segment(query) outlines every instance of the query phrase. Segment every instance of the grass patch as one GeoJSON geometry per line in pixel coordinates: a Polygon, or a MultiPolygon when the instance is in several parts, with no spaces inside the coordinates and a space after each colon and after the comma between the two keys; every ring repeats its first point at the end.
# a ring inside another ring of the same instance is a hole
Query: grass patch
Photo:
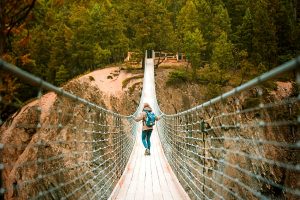
{"type": "Polygon", "coordinates": [[[126,79],[122,81],[122,88],[126,88],[130,81],[136,79],[142,78],[145,76],[143,75],[135,75],[137,76],[133,76],[126,79]]]}

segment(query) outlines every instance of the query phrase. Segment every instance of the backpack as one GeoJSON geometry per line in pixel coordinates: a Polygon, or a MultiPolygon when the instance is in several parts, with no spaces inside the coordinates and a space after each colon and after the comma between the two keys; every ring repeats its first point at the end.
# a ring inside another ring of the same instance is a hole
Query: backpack
{"type": "Polygon", "coordinates": [[[146,113],[146,117],[145,122],[146,126],[151,127],[154,125],[155,125],[156,116],[155,115],[153,112],[146,111],[144,110],[146,113]]]}

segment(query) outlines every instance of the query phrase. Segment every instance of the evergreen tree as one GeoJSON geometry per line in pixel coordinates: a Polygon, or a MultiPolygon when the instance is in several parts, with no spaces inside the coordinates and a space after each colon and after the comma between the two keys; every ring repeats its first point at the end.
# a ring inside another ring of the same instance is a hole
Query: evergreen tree
{"type": "Polygon", "coordinates": [[[145,2],[137,1],[130,1],[128,4],[130,10],[126,13],[124,15],[128,16],[127,25],[127,37],[131,40],[130,45],[130,49],[136,51],[140,53],[140,58],[143,59],[144,58],[144,54],[147,49],[160,50],[172,50],[172,44],[174,41],[174,32],[173,27],[170,20],[170,16],[166,8],[160,3],[158,3],[154,0],[144,1],[145,2]]]}
{"type": "Polygon", "coordinates": [[[226,32],[222,32],[220,36],[216,41],[214,44],[213,51],[212,55],[211,62],[216,64],[220,67],[222,75],[222,79],[223,78],[223,74],[229,69],[233,67],[234,60],[233,53],[233,46],[231,42],[229,40],[228,42],[228,37],[226,32]]]}
{"type": "Polygon", "coordinates": [[[222,5],[223,4],[217,4],[219,5],[214,5],[212,8],[212,12],[214,13],[211,20],[212,27],[211,28],[211,39],[213,40],[217,38],[224,32],[228,35],[231,34],[231,24],[227,9],[227,8],[222,5]]]}
{"type": "Polygon", "coordinates": [[[253,43],[252,39],[254,35],[253,30],[253,17],[249,8],[248,8],[245,13],[245,15],[243,18],[242,25],[238,27],[237,34],[238,35],[237,46],[241,49],[246,49],[248,53],[249,52],[252,52],[253,46],[252,41],[253,43]]]}
{"type": "Polygon", "coordinates": [[[49,54],[50,54],[50,59],[48,65],[49,70],[48,79],[51,82],[55,82],[56,78],[56,75],[60,67],[66,65],[68,56],[66,48],[66,43],[64,35],[64,25],[59,23],[57,26],[53,26],[53,29],[48,31],[53,31],[53,36],[51,40],[51,46],[49,54]]]}
{"type": "Polygon", "coordinates": [[[184,5],[186,1],[187,0],[165,0],[166,3],[165,3],[168,10],[171,14],[171,21],[174,28],[176,28],[176,19],[181,9],[184,5]]]}
{"type": "Polygon", "coordinates": [[[272,3],[264,0],[258,0],[254,6],[253,17],[253,34],[254,34],[252,42],[253,42],[253,53],[252,51],[253,57],[256,63],[262,63],[266,65],[270,69],[272,65],[276,60],[278,50],[277,45],[276,28],[274,18],[270,13],[272,3]]]}
{"type": "MultiPolygon", "coordinates": [[[[196,6],[192,0],[188,0],[184,6],[180,11],[177,17],[177,35],[178,39],[177,46],[178,52],[184,51],[188,51],[189,52],[185,52],[191,61],[191,60],[193,56],[191,53],[193,48],[195,51],[195,47],[189,47],[189,45],[193,43],[189,42],[192,40],[193,36],[192,34],[198,29],[198,31],[201,35],[202,38],[202,33],[200,29],[199,18],[199,14],[197,9],[196,6]]],[[[193,62],[192,65],[197,63],[198,64],[197,62],[193,62]]],[[[197,54],[198,50],[194,53],[197,54]]]]}
{"type": "Polygon", "coordinates": [[[245,15],[245,14],[247,7],[247,0],[223,0],[224,3],[228,11],[229,16],[231,20],[231,25],[233,32],[236,32],[238,27],[242,24],[243,18],[245,15]]]}
{"type": "Polygon", "coordinates": [[[192,75],[194,80],[196,79],[196,74],[197,70],[202,63],[203,53],[205,51],[206,47],[206,43],[200,30],[198,29],[197,29],[193,32],[188,31],[184,36],[184,50],[189,58],[189,62],[191,63],[193,71],[192,75]]]}
{"type": "Polygon", "coordinates": [[[123,22],[118,12],[115,8],[111,7],[106,8],[96,3],[95,3],[90,10],[89,15],[90,30],[89,31],[93,33],[94,42],[98,42],[101,47],[110,51],[110,58],[109,62],[114,62],[123,61],[123,60],[127,54],[129,42],[124,33],[125,27],[123,22]]]}
{"type": "Polygon", "coordinates": [[[212,1],[210,6],[212,11],[212,13],[208,26],[208,30],[206,35],[206,40],[209,41],[206,54],[208,60],[212,60],[213,51],[214,47],[215,49],[215,44],[214,44],[218,39],[224,32],[226,35],[226,39],[231,33],[231,24],[229,16],[226,8],[221,1],[215,1],[213,4],[212,1]]]}
{"type": "Polygon", "coordinates": [[[199,20],[199,14],[197,9],[196,6],[192,0],[188,0],[183,8],[181,9],[177,18],[177,26],[180,36],[183,36],[186,32],[190,31],[194,31],[198,28],[200,27],[199,20]]]}
{"type": "Polygon", "coordinates": [[[288,0],[284,1],[278,1],[276,10],[273,11],[272,14],[274,16],[276,29],[277,29],[276,34],[278,45],[279,63],[282,63],[287,61],[293,58],[300,53],[300,25],[299,20],[297,23],[297,19],[296,12],[291,12],[296,9],[294,8],[296,7],[295,3],[296,1],[291,0],[288,0]]]}
{"type": "Polygon", "coordinates": [[[200,28],[202,31],[206,39],[207,37],[208,39],[208,35],[210,31],[209,29],[211,28],[210,20],[212,16],[212,10],[207,0],[195,0],[195,4],[198,12],[198,16],[200,28]]]}
{"type": "Polygon", "coordinates": [[[68,70],[66,69],[64,65],[61,65],[58,69],[56,73],[55,80],[55,84],[59,86],[68,80],[69,76],[70,78],[68,70]]]}

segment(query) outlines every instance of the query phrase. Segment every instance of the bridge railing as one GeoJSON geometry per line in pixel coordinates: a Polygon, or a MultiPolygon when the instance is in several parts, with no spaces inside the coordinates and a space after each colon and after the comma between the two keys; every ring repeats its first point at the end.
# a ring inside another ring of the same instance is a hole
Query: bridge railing
{"type": "MultiPolygon", "coordinates": [[[[0,139],[0,157],[1,185],[0,194],[6,199],[107,199],[124,170],[134,145],[136,124],[133,120],[133,116],[123,116],[99,106],[101,97],[96,88],[85,89],[92,86],[81,83],[72,82],[64,87],[65,89],[58,88],[0,59],[0,69],[6,71],[38,88],[37,98],[26,105],[10,119],[1,126],[0,139]],[[43,95],[44,90],[53,91],[43,95]]],[[[3,98],[0,98],[1,103],[5,103],[3,98]]]]}
{"type": "Polygon", "coordinates": [[[300,56],[298,58],[284,64],[222,95],[189,110],[173,115],[165,115],[159,122],[159,133],[165,154],[177,177],[192,199],[300,199],[300,193],[300,131],[299,127],[300,119],[299,91],[300,77],[300,56]]]}

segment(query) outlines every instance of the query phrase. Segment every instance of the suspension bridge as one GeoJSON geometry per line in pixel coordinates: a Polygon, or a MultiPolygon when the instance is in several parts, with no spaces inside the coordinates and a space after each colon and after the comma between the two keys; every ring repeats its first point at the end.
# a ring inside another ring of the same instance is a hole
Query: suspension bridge
{"type": "Polygon", "coordinates": [[[56,87],[0,59],[0,68],[38,88],[37,98],[25,106],[1,127],[0,155],[1,184],[0,195],[2,199],[176,199],[300,199],[300,162],[299,153],[300,149],[299,114],[300,56],[216,98],[188,110],[172,115],[165,114],[160,110],[156,97],[153,58],[146,58],[142,93],[139,105],[135,113],[129,116],[124,116],[104,108],[77,95],[75,91],[67,91],[56,87]],[[149,103],[156,114],[162,116],[155,126],[151,139],[152,145],[151,156],[143,156],[144,150],[141,143],[141,123],[135,123],[134,118],[142,111],[143,102],[149,103]],[[295,91],[289,91],[287,95],[278,97],[269,93],[265,88],[269,81],[279,81],[278,77],[286,78],[287,76],[296,78],[290,81],[295,91]],[[55,96],[51,107],[44,106],[50,95],[55,96]],[[42,95],[44,90],[54,92],[42,95]],[[19,117],[21,112],[25,117],[19,117]]]}

